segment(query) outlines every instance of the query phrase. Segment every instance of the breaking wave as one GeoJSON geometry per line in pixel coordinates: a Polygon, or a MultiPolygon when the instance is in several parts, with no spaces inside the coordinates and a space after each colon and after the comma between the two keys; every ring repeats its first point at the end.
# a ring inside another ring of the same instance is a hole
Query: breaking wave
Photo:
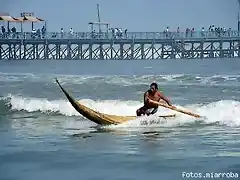
{"type": "Polygon", "coordinates": [[[85,83],[89,83],[93,82],[114,84],[126,86],[137,85],[148,85],[150,82],[155,81],[162,83],[166,82],[166,83],[189,84],[200,84],[204,85],[223,84],[223,83],[228,85],[230,84],[236,86],[240,85],[240,75],[213,75],[209,76],[195,75],[188,74],[158,75],[145,75],[141,76],[139,75],[121,76],[117,75],[105,76],[90,76],[72,75],[50,74],[42,74],[20,73],[0,73],[0,82],[15,82],[19,81],[34,82],[54,82],[53,77],[58,77],[60,81],[67,83],[81,84],[85,83]]]}
{"type": "MultiPolygon", "coordinates": [[[[177,117],[173,120],[169,121],[161,120],[161,122],[156,122],[160,120],[158,120],[157,115],[172,114],[176,112],[163,108],[160,108],[158,112],[156,116],[148,117],[142,117],[132,121],[119,125],[119,127],[134,126],[142,126],[152,124],[156,125],[160,123],[162,127],[163,125],[170,126],[182,125],[192,123],[196,123],[196,121],[200,121],[205,124],[216,124],[230,126],[240,126],[240,102],[231,100],[224,100],[205,104],[189,104],[181,107],[204,116],[204,118],[199,119],[193,118],[190,116],[179,113],[177,113],[177,117]]],[[[39,112],[53,116],[56,114],[69,117],[71,116],[82,117],[70,104],[67,100],[51,100],[38,98],[17,96],[13,95],[9,95],[2,99],[0,105],[1,109],[3,108],[7,108],[14,113],[15,112],[25,111],[26,112],[39,112]]],[[[142,103],[138,101],[130,101],[110,100],[106,100],[96,101],[89,99],[82,99],[81,102],[87,106],[102,113],[118,115],[135,115],[136,109],[140,107],[142,103]]],[[[85,118],[80,118],[84,121],[88,121],[85,118]]]]}

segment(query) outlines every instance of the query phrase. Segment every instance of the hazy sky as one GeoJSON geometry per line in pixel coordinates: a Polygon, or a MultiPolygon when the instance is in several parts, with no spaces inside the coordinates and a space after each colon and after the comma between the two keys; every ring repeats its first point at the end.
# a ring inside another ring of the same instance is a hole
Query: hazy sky
{"type": "MultiPolygon", "coordinates": [[[[211,24],[237,29],[238,0],[0,0],[0,12],[7,12],[14,16],[20,16],[20,12],[34,12],[36,16],[47,20],[48,27],[48,31],[59,31],[61,27],[68,30],[71,26],[76,31],[87,31],[91,29],[87,22],[93,21],[97,21],[97,2],[100,6],[100,11],[101,21],[110,23],[111,27],[117,27],[126,28],[130,31],[162,31],[166,26],[175,31],[178,25],[179,27],[185,29],[186,27],[199,29],[203,26],[207,27],[211,24]]],[[[30,30],[30,26],[26,25],[23,29],[30,30]]]]}

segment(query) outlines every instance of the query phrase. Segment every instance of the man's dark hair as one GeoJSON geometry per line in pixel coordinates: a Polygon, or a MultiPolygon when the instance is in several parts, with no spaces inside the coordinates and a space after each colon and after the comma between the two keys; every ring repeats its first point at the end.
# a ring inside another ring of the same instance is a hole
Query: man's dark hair
{"type": "Polygon", "coordinates": [[[153,86],[156,88],[154,89],[158,89],[158,87],[157,82],[156,84],[155,82],[151,84],[150,87],[153,86]]]}

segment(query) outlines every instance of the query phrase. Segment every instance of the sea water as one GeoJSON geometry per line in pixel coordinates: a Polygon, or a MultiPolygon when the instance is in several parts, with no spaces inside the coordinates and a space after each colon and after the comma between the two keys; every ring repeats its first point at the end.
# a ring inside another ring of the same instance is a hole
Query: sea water
{"type": "Polygon", "coordinates": [[[233,173],[235,178],[240,171],[239,156],[240,144],[240,80],[240,59],[214,59],[202,60],[161,60],[103,61],[99,60],[79,61],[0,61],[0,179],[32,180],[53,179],[81,179],[85,180],[106,179],[112,180],[179,179],[199,178],[207,177],[205,173],[211,173],[212,178],[218,173],[225,173],[221,178],[226,179],[228,173],[233,173]],[[99,127],[76,112],[54,81],[56,77],[67,91],[77,99],[90,108],[104,113],[118,115],[135,115],[136,109],[142,106],[143,94],[153,81],[157,82],[160,88],[170,99],[175,106],[200,114],[204,118],[196,118],[161,107],[155,116],[149,117],[142,117],[122,124],[99,127]],[[177,113],[176,118],[170,120],[157,118],[158,115],[173,113],[177,113]]]}

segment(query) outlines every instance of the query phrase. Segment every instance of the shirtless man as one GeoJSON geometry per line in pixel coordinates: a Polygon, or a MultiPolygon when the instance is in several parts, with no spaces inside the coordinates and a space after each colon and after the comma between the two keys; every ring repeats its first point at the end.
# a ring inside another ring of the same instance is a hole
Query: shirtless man
{"type": "Polygon", "coordinates": [[[158,111],[158,105],[155,104],[148,101],[150,99],[158,102],[162,101],[170,106],[172,105],[168,98],[162,93],[158,90],[158,86],[157,83],[153,83],[150,85],[150,89],[144,93],[144,106],[140,108],[136,111],[137,116],[154,114],[158,111]]]}

